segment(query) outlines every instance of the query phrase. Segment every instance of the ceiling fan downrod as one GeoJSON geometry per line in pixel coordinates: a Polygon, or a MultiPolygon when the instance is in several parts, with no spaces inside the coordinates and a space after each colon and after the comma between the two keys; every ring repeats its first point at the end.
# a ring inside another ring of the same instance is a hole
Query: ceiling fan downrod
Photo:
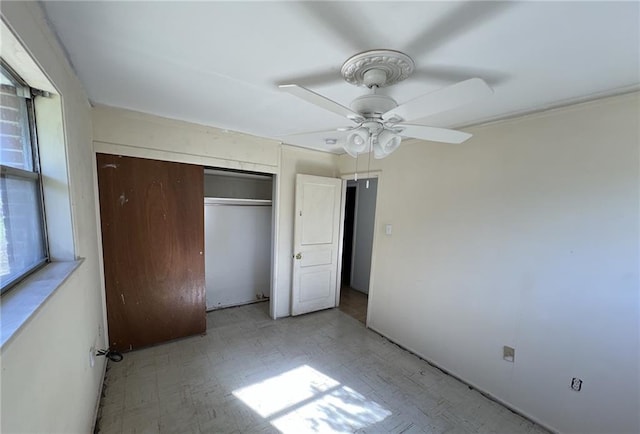
{"type": "Polygon", "coordinates": [[[364,72],[363,77],[363,84],[367,87],[375,92],[382,84],[383,87],[387,79],[387,74],[384,70],[376,68],[372,68],[364,72]]]}

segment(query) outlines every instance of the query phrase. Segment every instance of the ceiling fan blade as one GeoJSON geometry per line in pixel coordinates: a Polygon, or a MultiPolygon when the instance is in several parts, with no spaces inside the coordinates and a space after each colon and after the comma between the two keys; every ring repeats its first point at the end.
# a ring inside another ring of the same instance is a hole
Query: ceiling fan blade
{"type": "Polygon", "coordinates": [[[327,134],[340,132],[347,131],[346,129],[337,128],[334,128],[330,129],[321,130],[313,131],[308,131],[295,133],[281,134],[275,137],[284,138],[301,136],[316,135],[320,135],[325,133],[327,134]]]}
{"type": "Polygon", "coordinates": [[[452,66],[436,65],[428,65],[418,69],[411,75],[410,79],[414,80],[435,81],[446,83],[453,83],[463,81],[475,77],[480,77],[491,86],[495,86],[504,83],[510,78],[508,74],[495,71],[482,69],[452,66]]]}
{"type": "Polygon", "coordinates": [[[312,91],[304,87],[292,84],[278,86],[280,89],[308,102],[324,109],[345,117],[354,121],[359,122],[362,118],[362,116],[346,107],[343,106],[338,103],[312,91]]]}
{"type": "Polygon", "coordinates": [[[383,114],[382,119],[387,120],[399,119],[402,120],[410,120],[421,119],[431,115],[449,110],[466,104],[476,99],[492,94],[493,90],[481,78],[472,78],[418,97],[391,110],[383,114]]]}
{"type": "Polygon", "coordinates": [[[317,21],[321,25],[326,28],[327,37],[334,38],[335,43],[346,46],[350,51],[357,52],[365,50],[369,48],[371,44],[371,26],[358,12],[360,5],[351,5],[346,2],[303,1],[294,3],[305,11],[308,19],[317,21]],[[357,16],[360,19],[352,19],[357,16]]]}
{"type": "Polygon", "coordinates": [[[285,143],[300,146],[307,146],[315,149],[326,150],[333,152],[340,152],[344,149],[344,145],[349,132],[345,130],[335,129],[336,128],[328,130],[312,131],[282,135],[273,137],[285,143]]]}
{"type": "Polygon", "coordinates": [[[456,5],[454,9],[449,12],[442,17],[433,25],[425,27],[424,31],[415,36],[402,50],[411,56],[417,58],[435,48],[443,45],[449,40],[456,38],[472,29],[474,27],[479,26],[482,22],[487,21],[504,10],[514,5],[516,2],[501,1],[493,2],[477,1],[479,2],[466,2],[456,5]]]}
{"type": "MultiPolygon", "coordinates": [[[[281,83],[296,83],[301,86],[313,87],[342,82],[344,82],[339,69],[334,68],[330,69],[327,69],[323,71],[312,73],[295,77],[290,77],[279,80],[273,84],[277,85],[281,83]]],[[[478,75],[470,75],[474,77],[478,75]]]]}
{"type": "Polygon", "coordinates": [[[399,124],[393,127],[397,127],[402,129],[400,135],[424,140],[447,143],[458,144],[463,142],[472,137],[472,134],[456,130],[419,125],[407,124],[399,124]]]}

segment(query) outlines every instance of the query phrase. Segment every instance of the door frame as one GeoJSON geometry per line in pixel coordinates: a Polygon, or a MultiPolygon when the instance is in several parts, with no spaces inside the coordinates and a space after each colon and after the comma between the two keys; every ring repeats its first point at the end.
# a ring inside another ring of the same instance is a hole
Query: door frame
{"type": "Polygon", "coordinates": [[[277,300],[278,296],[277,292],[278,284],[278,263],[279,259],[278,254],[280,202],[280,173],[272,173],[272,227],[271,238],[272,242],[271,265],[271,283],[269,304],[269,312],[271,319],[276,320],[277,318],[277,300]]]}
{"type": "MultiPolygon", "coordinates": [[[[380,207],[379,202],[380,190],[382,182],[382,170],[368,171],[367,174],[351,172],[341,174],[339,179],[342,179],[342,193],[339,234],[340,240],[338,253],[339,257],[337,275],[341,277],[342,269],[343,241],[344,233],[344,223],[346,203],[346,197],[347,181],[352,180],[356,180],[356,174],[358,179],[366,179],[377,178],[377,188],[374,221],[374,227],[369,286],[367,313],[365,327],[368,327],[371,320],[371,301],[375,293],[374,281],[377,246],[379,235],[378,226],[380,222],[379,217],[379,211],[380,207]]],[[[336,293],[336,307],[339,306],[341,287],[341,281],[339,281],[338,287],[336,293]]],[[[356,208],[357,206],[357,190],[356,192],[356,208]]],[[[356,235],[354,228],[354,238],[356,235]]]]}

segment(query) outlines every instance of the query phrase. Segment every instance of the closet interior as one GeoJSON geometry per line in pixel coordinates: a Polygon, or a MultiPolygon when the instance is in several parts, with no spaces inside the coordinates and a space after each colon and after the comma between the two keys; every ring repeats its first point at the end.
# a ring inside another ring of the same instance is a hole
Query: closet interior
{"type": "Polygon", "coordinates": [[[207,311],[269,300],[271,287],[272,221],[272,196],[273,184],[271,175],[209,168],[204,168],[204,210],[206,305],[207,311]]]}

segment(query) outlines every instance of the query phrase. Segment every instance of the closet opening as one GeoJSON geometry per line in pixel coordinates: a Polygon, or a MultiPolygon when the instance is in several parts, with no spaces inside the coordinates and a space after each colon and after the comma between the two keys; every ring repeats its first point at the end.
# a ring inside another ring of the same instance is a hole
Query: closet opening
{"type": "Polygon", "coordinates": [[[264,303],[264,309],[268,316],[273,311],[270,305],[272,298],[273,207],[273,175],[269,174],[214,168],[204,168],[205,267],[206,311],[210,311],[255,303],[264,303]]]}

